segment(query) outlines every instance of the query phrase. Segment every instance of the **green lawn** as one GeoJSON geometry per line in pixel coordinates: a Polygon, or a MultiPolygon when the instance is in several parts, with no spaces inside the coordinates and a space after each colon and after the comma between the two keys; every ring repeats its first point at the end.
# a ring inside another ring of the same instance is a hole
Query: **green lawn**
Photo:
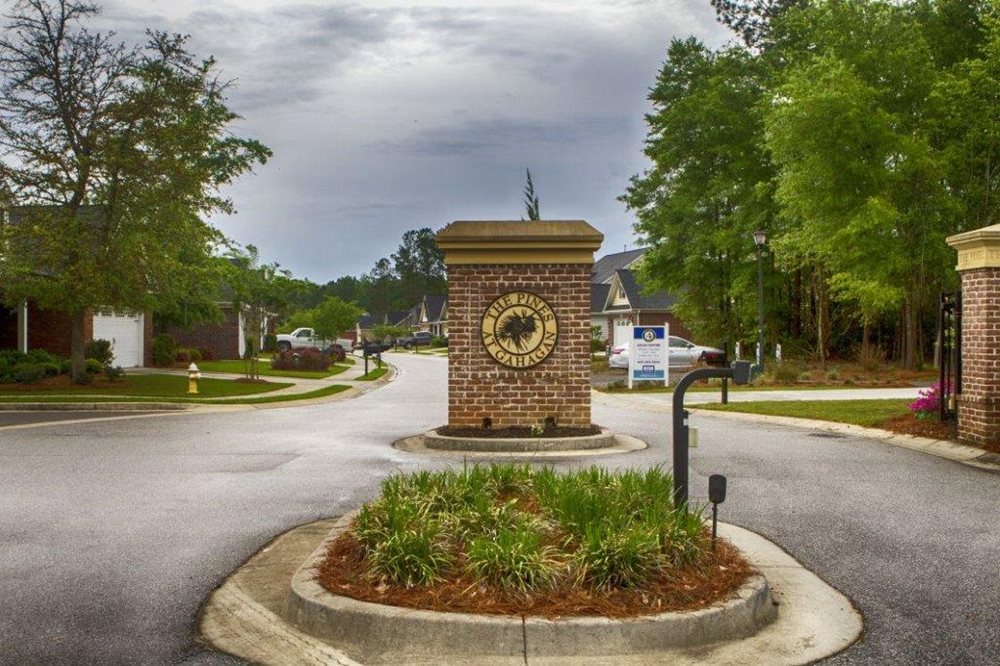
{"type": "Polygon", "coordinates": [[[857,425],[867,427],[875,426],[891,418],[908,413],[908,405],[913,401],[906,399],[874,399],[868,400],[756,401],[752,402],[732,403],[727,405],[713,404],[691,406],[696,409],[749,413],[776,416],[783,416],[830,421],[857,425]]]}
{"type": "MultiPolygon", "coordinates": [[[[345,371],[353,364],[353,359],[349,362],[339,363],[333,366],[327,371],[276,370],[271,368],[269,363],[262,361],[259,365],[259,375],[264,376],[271,376],[295,378],[320,379],[335,375],[345,371]]],[[[245,374],[245,363],[241,360],[223,360],[219,361],[204,361],[196,363],[202,372],[219,372],[239,374],[245,374]]]]}
{"type": "MultiPolygon", "coordinates": [[[[138,397],[166,397],[183,398],[187,397],[188,381],[187,376],[160,374],[130,374],[121,382],[91,386],[39,386],[36,391],[31,387],[22,387],[18,385],[0,386],[0,400],[33,401],[37,398],[58,395],[97,397],[115,396],[138,397]],[[11,386],[19,386],[15,391],[11,386]]],[[[243,396],[264,393],[291,386],[293,384],[276,382],[260,383],[248,383],[223,379],[201,379],[198,384],[200,398],[206,398],[243,396]]]]}
{"type": "MultiPolygon", "coordinates": [[[[239,404],[255,404],[274,403],[319,398],[339,393],[351,389],[346,385],[331,385],[320,389],[305,393],[279,395],[255,397],[247,397],[219,400],[212,400],[204,399],[204,393],[197,398],[154,397],[156,403],[191,403],[228,405],[239,404]]],[[[0,402],[7,403],[23,402],[28,403],[72,403],[86,402],[91,403],[150,402],[150,397],[113,397],[95,392],[91,395],[82,395],[77,397],[67,396],[37,395],[20,395],[14,396],[0,395],[0,402]]],[[[287,385],[271,385],[279,387],[287,385]]]]}
{"type": "Polygon", "coordinates": [[[388,371],[388,367],[383,367],[381,368],[376,368],[369,371],[368,373],[357,378],[358,381],[371,381],[376,380],[385,375],[388,371]]]}

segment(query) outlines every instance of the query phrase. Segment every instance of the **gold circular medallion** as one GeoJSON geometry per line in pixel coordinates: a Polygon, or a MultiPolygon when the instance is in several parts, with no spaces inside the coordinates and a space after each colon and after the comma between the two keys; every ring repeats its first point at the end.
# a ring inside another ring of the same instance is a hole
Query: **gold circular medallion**
{"type": "Polygon", "coordinates": [[[483,316],[481,327],[482,340],[487,351],[493,359],[505,366],[518,369],[534,366],[549,356],[556,344],[558,336],[558,326],[554,311],[545,300],[538,295],[522,291],[512,291],[497,297],[488,307],[483,316]]]}

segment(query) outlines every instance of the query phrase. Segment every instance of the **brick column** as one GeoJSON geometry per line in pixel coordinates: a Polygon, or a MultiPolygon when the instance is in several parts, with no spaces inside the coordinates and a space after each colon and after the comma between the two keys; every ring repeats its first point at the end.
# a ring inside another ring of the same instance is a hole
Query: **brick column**
{"type": "Polygon", "coordinates": [[[958,396],[958,433],[961,440],[1000,452],[1000,224],[984,228],[950,237],[947,243],[958,251],[957,269],[961,274],[962,294],[962,381],[961,392],[958,396]]]}
{"type": "Polygon", "coordinates": [[[599,248],[604,236],[584,221],[459,221],[449,225],[436,236],[448,268],[449,394],[449,426],[481,426],[487,417],[494,427],[542,425],[548,417],[565,426],[590,425],[590,278],[594,252],[599,248]]]}

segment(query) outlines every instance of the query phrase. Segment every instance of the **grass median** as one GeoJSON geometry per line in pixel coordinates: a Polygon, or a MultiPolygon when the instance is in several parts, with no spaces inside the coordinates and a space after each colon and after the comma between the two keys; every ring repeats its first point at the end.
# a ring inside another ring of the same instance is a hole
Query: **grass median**
{"type": "Polygon", "coordinates": [[[903,399],[870,399],[868,400],[826,400],[733,402],[726,405],[714,404],[696,405],[692,408],[716,411],[723,411],[830,421],[867,427],[878,427],[892,420],[909,414],[908,405],[913,400],[903,399]]]}
{"type": "Polygon", "coordinates": [[[388,371],[388,367],[383,367],[381,368],[376,368],[371,370],[367,373],[357,378],[357,381],[373,381],[378,379],[385,375],[388,371]]]}

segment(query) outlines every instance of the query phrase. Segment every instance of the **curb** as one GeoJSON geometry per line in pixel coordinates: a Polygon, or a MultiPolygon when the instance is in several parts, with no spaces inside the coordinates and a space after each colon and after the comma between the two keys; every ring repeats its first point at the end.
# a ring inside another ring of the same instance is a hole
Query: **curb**
{"type": "Polygon", "coordinates": [[[457,437],[438,434],[435,430],[426,431],[423,435],[425,447],[436,450],[488,452],[541,452],[556,451],[565,452],[609,448],[615,445],[615,435],[608,429],[602,428],[598,434],[582,436],[555,438],[497,438],[457,437]]]}
{"type": "Polygon", "coordinates": [[[881,429],[827,421],[794,417],[765,415],[707,409],[700,409],[696,406],[689,406],[689,411],[697,412],[702,415],[714,416],[726,419],[747,421],[817,430],[876,440],[891,445],[918,451],[956,462],[986,470],[1000,472],[1000,454],[993,453],[974,447],[950,441],[907,435],[881,429]]]}
{"type": "Polygon", "coordinates": [[[108,402],[7,402],[0,402],[0,411],[143,411],[184,411],[203,403],[171,403],[149,402],[108,402]]]}
{"type": "Polygon", "coordinates": [[[328,535],[293,576],[287,598],[287,619],[298,629],[338,647],[364,663],[409,663],[422,660],[566,658],[576,658],[594,655],[644,654],[750,637],[776,618],[777,612],[766,578],[758,574],[750,577],[729,599],[697,610],[623,619],[588,616],[553,619],[442,612],[398,607],[362,601],[333,594],[316,582],[314,571],[325,558],[330,544],[351,525],[355,512],[341,518],[328,535]]]}
{"type": "Polygon", "coordinates": [[[529,459],[537,459],[598,456],[628,453],[648,448],[648,444],[644,441],[632,436],[620,434],[612,434],[607,445],[600,448],[553,450],[506,450],[508,451],[433,448],[426,445],[426,435],[416,435],[396,440],[392,445],[395,449],[409,453],[469,458],[476,458],[480,457],[500,459],[506,458],[529,459]]]}
{"type": "MultiPolygon", "coordinates": [[[[562,658],[523,653],[510,658],[479,659],[463,655],[452,660],[428,656],[403,659],[403,663],[484,665],[541,663],[590,666],[605,665],[643,666],[665,663],[699,666],[705,663],[736,664],[808,664],[843,651],[859,639],[863,629],[862,619],[849,599],[807,569],[779,546],[747,529],[721,522],[718,533],[739,549],[766,578],[777,606],[777,618],[753,635],[739,640],[635,654],[611,654],[608,646],[585,642],[586,657],[562,658]]],[[[210,648],[227,652],[255,664],[357,664],[340,648],[301,631],[288,623],[285,613],[292,580],[304,560],[326,539],[336,521],[321,520],[291,529],[272,540],[225,580],[209,597],[199,615],[199,639],[210,648]]],[[[396,608],[399,617],[417,612],[396,608]]],[[[401,663],[389,658],[381,663],[401,663]]]]}

